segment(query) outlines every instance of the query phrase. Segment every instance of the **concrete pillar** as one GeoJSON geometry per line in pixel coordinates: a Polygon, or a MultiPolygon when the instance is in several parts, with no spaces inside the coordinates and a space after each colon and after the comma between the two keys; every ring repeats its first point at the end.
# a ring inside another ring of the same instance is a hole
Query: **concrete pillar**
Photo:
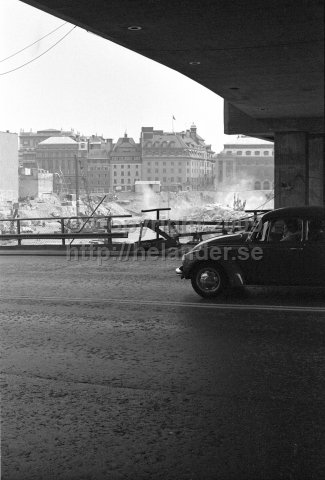
{"type": "Polygon", "coordinates": [[[306,132],[283,132],[275,134],[274,143],[275,187],[275,196],[274,203],[276,208],[288,206],[324,205],[324,139],[324,135],[311,135],[306,132]]]}
{"type": "Polygon", "coordinates": [[[290,206],[301,206],[309,204],[308,156],[308,134],[305,132],[283,132],[279,133],[275,133],[274,140],[274,148],[275,186],[274,190],[275,196],[274,202],[275,208],[290,206]]]}
{"type": "Polygon", "coordinates": [[[309,204],[314,205],[325,206],[325,197],[324,193],[325,181],[324,154],[324,135],[310,135],[308,144],[309,160],[309,204]]]}

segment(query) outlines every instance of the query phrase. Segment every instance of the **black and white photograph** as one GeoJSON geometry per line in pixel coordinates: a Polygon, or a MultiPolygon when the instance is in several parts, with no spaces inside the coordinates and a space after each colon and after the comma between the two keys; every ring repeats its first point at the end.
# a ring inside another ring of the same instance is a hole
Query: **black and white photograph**
{"type": "Polygon", "coordinates": [[[325,480],[325,243],[324,0],[0,0],[0,210],[1,480],[325,480]]]}

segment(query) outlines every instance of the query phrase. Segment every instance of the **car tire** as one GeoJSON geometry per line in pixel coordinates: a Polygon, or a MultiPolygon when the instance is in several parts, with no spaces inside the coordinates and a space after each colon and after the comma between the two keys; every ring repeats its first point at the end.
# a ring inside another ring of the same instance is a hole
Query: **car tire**
{"type": "Polygon", "coordinates": [[[197,294],[204,298],[213,298],[217,296],[226,289],[228,284],[226,275],[221,267],[215,263],[211,262],[202,262],[194,268],[191,277],[191,283],[193,288],[197,294]]]}

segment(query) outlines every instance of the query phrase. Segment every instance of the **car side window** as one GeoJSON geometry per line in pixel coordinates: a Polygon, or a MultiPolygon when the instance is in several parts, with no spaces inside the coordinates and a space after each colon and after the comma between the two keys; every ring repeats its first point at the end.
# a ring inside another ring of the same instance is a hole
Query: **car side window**
{"type": "Polygon", "coordinates": [[[303,228],[303,224],[302,220],[298,218],[289,217],[287,218],[280,218],[274,219],[271,223],[268,233],[267,242],[297,242],[302,241],[303,228]]]}
{"type": "Polygon", "coordinates": [[[270,242],[279,242],[283,238],[284,232],[284,220],[282,219],[276,219],[271,223],[268,235],[267,241],[270,242]]]}
{"type": "Polygon", "coordinates": [[[317,217],[313,218],[308,219],[307,224],[307,240],[310,242],[320,242],[324,243],[325,241],[325,218],[317,217]]]}

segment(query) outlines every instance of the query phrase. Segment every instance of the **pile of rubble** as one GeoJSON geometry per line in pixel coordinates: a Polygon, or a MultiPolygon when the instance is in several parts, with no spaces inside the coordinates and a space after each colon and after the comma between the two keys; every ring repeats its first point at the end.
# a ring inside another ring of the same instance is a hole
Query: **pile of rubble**
{"type": "Polygon", "coordinates": [[[227,221],[236,220],[245,217],[245,212],[235,210],[229,207],[226,207],[218,203],[208,204],[203,206],[191,207],[184,209],[183,207],[180,212],[176,207],[173,217],[177,216],[178,219],[180,213],[182,214],[182,218],[200,221],[227,221]]]}

